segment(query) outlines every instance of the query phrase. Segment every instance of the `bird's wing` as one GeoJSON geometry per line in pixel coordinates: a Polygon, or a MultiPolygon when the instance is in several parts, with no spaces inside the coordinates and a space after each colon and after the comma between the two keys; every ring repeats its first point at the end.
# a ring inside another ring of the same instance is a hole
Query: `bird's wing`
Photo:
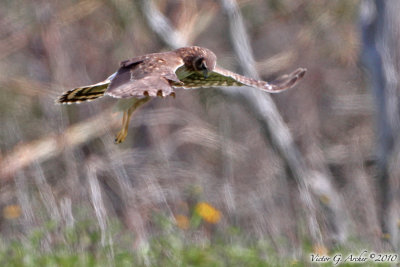
{"type": "Polygon", "coordinates": [[[174,84],[173,87],[179,87],[187,89],[193,89],[207,87],[244,86],[248,86],[272,93],[280,92],[294,86],[301,78],[305,75],[306,69],[300,68],[290,74],[285,75],[271,82],[267,82],[253,79],[248,77],[243,76],[217,66],[214,71],[210,73],[206,79],[201,73],[195,72],[185,78],[181,79],[182,84],[174,84]]]}
{"type": "Polygon", "coordinates": [[[160,96],[167,96],[173,94],[174,90],[171,86],[172,83],[177,84],[181,83],[176,74],[175,71],[184,64],[182,59],[172,52],[166,52],[164,53],[159,53],[151,54],[122,62],[120,68],[111,82],[105,94],[109,95],[116,98],[123,98],[149,96],[153,97],[160,96]]]}

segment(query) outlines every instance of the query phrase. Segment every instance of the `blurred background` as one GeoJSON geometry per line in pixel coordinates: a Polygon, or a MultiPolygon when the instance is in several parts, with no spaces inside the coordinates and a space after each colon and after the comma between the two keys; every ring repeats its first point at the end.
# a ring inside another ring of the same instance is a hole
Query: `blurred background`
{"type": "Polygon", "coordinates": [[[165,1],[99,0],[31,1],[1,1],[0,8],[0,261],[2,266],[140,266],[220,266],[309,265],[310,253],[359,252],[362,248],[385,253],[398,250],[399,208],[399,84],[399,2],[394,0],[336,1],[245,0],[165,1]],[[214,50],[222,67],[269,81],[302,66],[308,69],[306,76],[295,88],[276,95],[269,95],[249,88],[178,90],[175,98],[156,99],[133,115],[127,141],[117,146],[113,142],[123,117],[112,108],[116,100],[107,97],[78,105],[57,105],[53,102],[61,93],[72,88],[102,81],[117,69],[120,61],[143,54],[171,50],[184,45],[199,45],[214,50]]]}

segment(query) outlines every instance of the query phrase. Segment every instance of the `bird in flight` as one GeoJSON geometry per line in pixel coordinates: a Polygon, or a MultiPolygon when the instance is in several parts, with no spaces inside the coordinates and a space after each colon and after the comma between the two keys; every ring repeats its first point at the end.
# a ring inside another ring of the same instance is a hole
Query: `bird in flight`
{"type": "Polygon", "coordinates": [[[77,88],[68,91],[62,94],[56,101],[57,103],[66,104],[78,103],[86,101],[90,101],[106,95],[123,100],[123,113],[122,128],[117,135],[115,141],[117,144],[123,142],[127,136],[130,118],[135,110],[155,97],[175,96],[175,89],[179,88],[188,89],[193,89],[211,87],[250,86],[271,93],[277,93],[292,87],[305,75],[306,69],[300,68],[291,73],[271,82],[262,81],[243,76],[220,67],[216,65],[216,55],[210,50],[206,48],[195,46],[178,48],[173,51],[158,53],[154,53],[136,57],[129,60],[122,61],[119,70],[103,81],[95,84],[77,88]]]}

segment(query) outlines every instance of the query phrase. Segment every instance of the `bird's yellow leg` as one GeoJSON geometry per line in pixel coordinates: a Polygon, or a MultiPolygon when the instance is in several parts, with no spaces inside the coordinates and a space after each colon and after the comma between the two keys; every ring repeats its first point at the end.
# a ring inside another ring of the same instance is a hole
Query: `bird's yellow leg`
{"type": "Polygon", "coordinates": [[[125,110],[123,114],[122,127],[120,131],[118,133],[115,140],[115,143],[122,143],[125,139],[128,133],[129,123],[130,123],[130,119],[135,110],[144,104],[148,102],[151,98],[150,97],[146,97],[141,99],[136,99],[133,103],[129,109],[125,110]]]}
{"type": "Polygon", "coordinates": [[[123,112],[122,127],[122,128],[118,133],[115,140],[115,143],[120,143],[124,141],[127,135],[128,123],[129,125],[128,119],[127,121],[128,114],[128,110],[126,110],[123,112]]]}

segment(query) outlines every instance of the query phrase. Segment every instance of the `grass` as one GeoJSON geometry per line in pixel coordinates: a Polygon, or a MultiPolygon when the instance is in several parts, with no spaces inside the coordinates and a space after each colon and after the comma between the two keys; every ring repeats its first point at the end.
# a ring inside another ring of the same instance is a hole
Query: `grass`
{"type": "MultiPolygon", "coordinates": [[[[138,246],[133,250],[134,236],[123,229],[118,222],[111,222],[106,233],[106,240],[113,240],[102,245],[101,238],[102,233],[98,227],[96,221],[82,220],[75,224],[73,228],[66,228],[51,222],[30,232],[30,234],[6,239],[0,238],[0,266],[33,266],[58,266],[62,267],[77,266],[161,266],[169,267],[184,266],[213,266],[217,267],[236,266],[310,266],[309,255],[313,249],[308,241],[304,241],[302,256],[297,259],[278,255],[268,242],[256,241],[239,229],[231,227],[223,229],[214,224],[208,223],[196,213],[189,219],[190,225],[184,229],[180,228],[176,221],[166,216],[158,214],[153,217],[154,227],[152,236],[145,245],[138,246]]],[[[333,253],[346,255],[350,252],[343,248],[337,248],[333,253]]],[[[345,263],[338,266],[358,266],[354,264],[345,263]]],[[[376,266],[370,262],[361,266],[376,266]]],[[[331,262],[320,266],[333,266],[331,262]]],[[[352,251],[355,256],[359,252],[352,251]]]]}

